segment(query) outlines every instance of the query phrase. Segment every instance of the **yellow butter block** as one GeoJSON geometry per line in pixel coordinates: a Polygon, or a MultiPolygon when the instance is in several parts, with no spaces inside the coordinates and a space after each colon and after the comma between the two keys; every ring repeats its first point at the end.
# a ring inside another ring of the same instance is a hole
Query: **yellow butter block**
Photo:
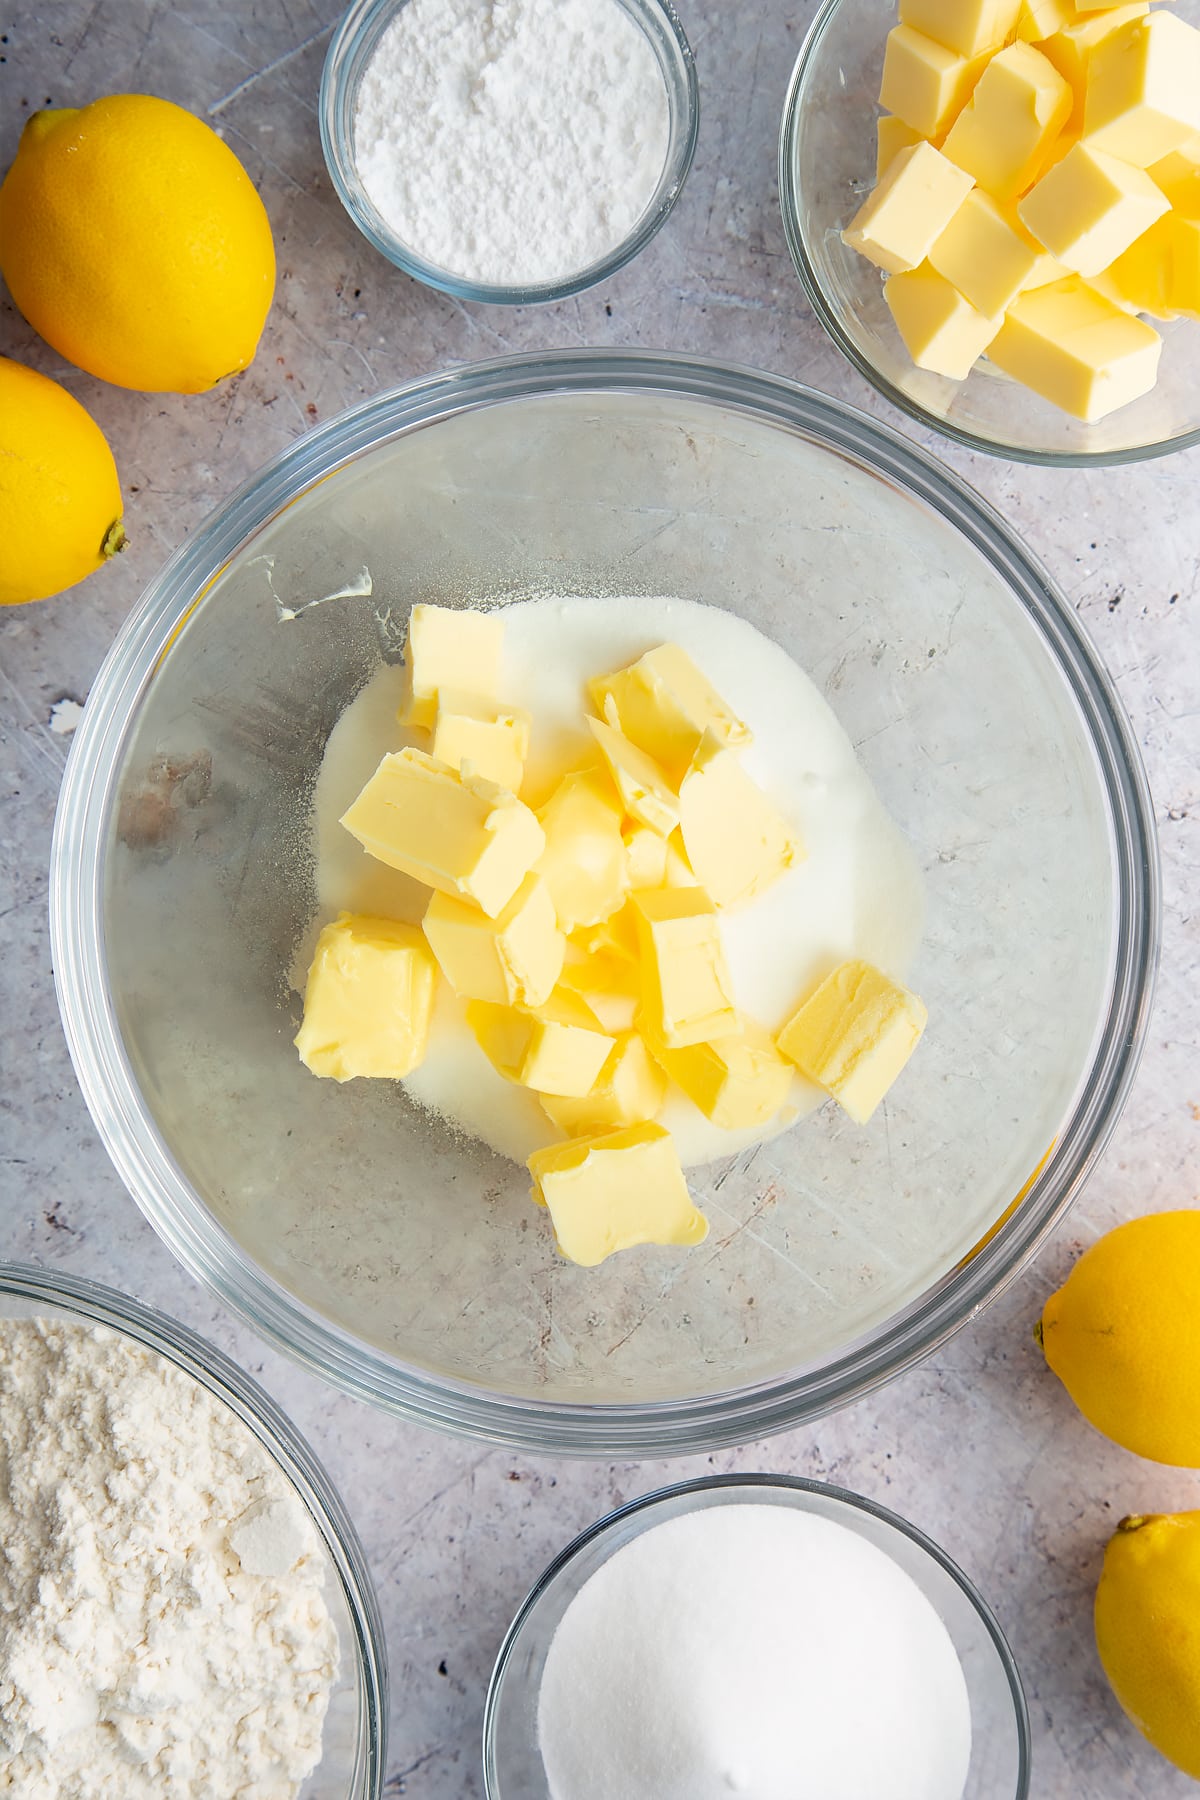
{"type": "Polygon", "coordinates": [[[1092,285],[1124,308],[1168,320],[1182,313],[1192,315],[1200,313],[1200,218],[1187,218],[1173,211],[1163,216],[1100,276],[1093,278],[1092,285]]]}
{"type": "Polygon", "coordinates": [[[768,888],[805,855],[799,834],[745,772],[737,752],[724,746],[713,734],[705,733],[679,789],[680,833],[690,869],[715,906],[723,909],[745,904],[768,888]]]}
{"type": "Polygon", "coordinates": [[[698,887],[700,884],[690,864],[684,848],[680,831],[676,829],[666,840],[666,853],[663,885],[670,887],[698,887]]]}
{"type": "Polygon", "coordinates": [[[605,1133],[656,1119],[661,1109],[667,1086],[666,1075],[650,1055],[641,1036],[634,1030],[619,1032],[614,1047],[589,1095],[578,1099],[546,1094],[539,1097],[543,1109],[558,1129],[572,1137],[605,1133]]]}
{"type": "Polygon", "coordinates": [[[1092,145],[1143,169],[1180,147],[1200,132],[1200,32],[1168,11],[1155,10],[1105,37],[1095,50],[1090,61],[1084,117],[1084,133],[1092,145]]]}
{"type": "Polygon", "coordinates": [[[642,988],[637,955],[627,955],[624,947],[597,939],[589,950],[581,939],[593,935],[586,932],[568,939],[560,981],[561,986],[580,996],[609,1033],[631,1028],[641,998],[642,988]]]}
{"type": "Polygon", "coordinates": [[[887,35],[879,99],[883,108],[900,119],[924,138],[940,140],[960,112],[988,61],[987,55],[965,58],[909,26],[900,24],[887,35]]]}
{"type": "Polygon", "coordinates": [[[1028,232],[1017,228],[998,202],[980,188],[972,190],[928,253],[929,266],[953,285],[979,313],[989,316],[1001,315],[1017,294],[1027,287],[1046,254],[1034,244],[1028,232]]]}
{"type": "Polygon", "coordinates": [[[590,1093],[616,1042],[602,1030],[599,1019],[578,995],[559,987],[538,1008],[510,1007],[472,999],[466,1010],[467,1022],[487,1057],[507,1080],[539,1092],[578,1098],[590,1093]]]}
{"type": "Polygon", "coordinates": [[[1071,86],[1041,51],[1026,43],[1017,41],[993,57],[976,85],[970,100],[956,119],[943,144],[943,156],[967,172],[996,199],[1017,197],[1035,180],[1072,112],[1071,86]]]}
{"type": "Polygon", "coordinates": [[[1200,168],[1190,155],[1180,152],[1172,152],[1149,167],[1147,172],[1167,197],[1173,209],[1188,218],[1200,218],[1200,168]]]}
{"type": "Polygon", "coordinates": [[[1079,11],[1074,0],[1021,0],[1016,29],[1017,37],[1023,41],[1037,44],[1067,26],[1077,22],[1079,11]]]}
{"type": "Polygon", "coordinates": [[[733,989],[714,906],[700,888],[663,889],[635,893],[632,904],[638,928],[647,1022],[655,1037],[669,1048],[683,1047],[733,1034],[739,1029],[733,989]]]}
{"type": "Polygon", "coordinates": [[[610,702],[610,717],[607,722],[592,718],[587,721],[610,773],[625,811],[635,820],[666,836],[678,825],[678,800],[663,771],[647,754],[629,741],[615,726],[616,713],[610,702]]]}
{"type": "Polygon", "coordinates": [[[1087,139],[1075,145],[1036,185],[1017,206],[1020,219],[1053,256],[1069,270],[1087,276],[1103,270],[1168,209],[1168,199],[1146,173],[1097,148],[1087,139]]]}
{"type": "Polygon", "coordinates": [[[625,845],[628,883],[631,890],[662,886],[666,882],[668,840],[646,826],[632,822],[623,828],[622,834],[625,845]]]}
{"type": "Polygon", "coordinates": [[[741,747],[753,741],[749,728],[733,712],[687,653],[677,644],[665,643],[650,651],[628,667],[589,682],[588,690],[597,713],[655,761],[672,785],[678,785],[703,735],[708,731],[724,744],[741,747]]]}
{"type": "Polygon", "coordinates": [[[547,884],[561,928],[566,932],[602,921],[623,904],[629,885],[626,848],[622,833],[624,809],[607,776],[600,770],[575,772],[565,775],[538,815],[547,842],[536,868],[547,884]]]}
{"type": "Polygon", "coordinates": [[[459,895],[496,917],[544,851],[546,837],[535,815],[510,792],[480,778],[464,777],[419,749],[409,748],[387,754],[340,822],[376,859],[445,893],[459,895]]]}
{"type": "Polygon", "coordinates": [[[1060,28],[1037,45],[1040,52],[1047,57],[1072,88],[1073,98],[1072,110],[1064,132],[1077,136],[1083,131],[1089,66],[1095,49],[1110,35],[1135,19],[1147,16],[1150,0],[1130,0],[1126,4],[1080,16],[1075,21],[1060,28]]]}
{"type": "Polygon", "coordinates": [[[753,1021],[743,1020],[738,1032],[716,1040],[676,1050],[648,1038],[650,1051],[665,1071],[708,1119],[722,1129],[733,1131],[768,1124],[786,1103],[794,1076],[793,1065],[780,1055],[769,1032],[753,1021]]]}
{"type": "Polygon", "coordinates": [[[539,877],[529,874],[500,914],[492,919],[475,906],[441,893],[433,894],[421,926],[445,978],[460,997],[510,1005],[539,1006],[546,1002],[558,981],[565,953],[565,938],[558,928],[550,893],[539,877]]]}
{"type": "Polygon", "coordinates": [[[418,1066],[426,1053],[436,974],[434,960],[419,928],[395,920],[344,913],[320,932],[308,976],[302,1026],[294,1041],[302,1061],[315,1074],[342,1082],[360,1076],[401,1079],[418,1066]]]}
{"type": "Polygon", "coordinates": [[[921,134],[892,114],[882,114],[877,121],[876,179],[880,179],[898,152],[921,141],[921,134]]]}
{"type": "Polygon", "coordinates": [[[1002,319],[981,314],[949,282],[926,262],[915,270],[893,276],[885,284],[884,297],[909,354],[918,367],[958,380],[964,379],[999,331],[1002,319]]]}
{"type": "Polygon", "coordinates": [[[810,1079],[831,1093],[852,1119],[865,1124],[912,1055],[924,1028],[928,1013],[919,998],[865,961],[853,960],[838,966],[803,1004],[778,1036],[778,1048],[810,1079]]]}
{"type": "Polygon", "coordinates": [[[643,1244],[684,1247],[698,1244],[707,1236],[708,1222],[692,1201],[670,1134],[655,1123],[641,1123],[607,1134],[579,1138],[533,1153],[528,1164],[534,1183],[534,1200],[548,1207],[560,1251],[569,1261],[593,1267],[615,1252],[643,1244]]]}
{"type": "Polygon", "coordinates": [[[999,49],[1016,30],[1021,0],[900,0],[899,13],[900,21],[964,57],[973,58],[982,53],[999,49]]]}
{"type": "Polygon", "coordinates": [[[1131,317],[1075,276],[1017,298],[988,353],[996,366],[1073,415],[1092,423],[1150,390],[1155,384],[1162,340],[1144,321],[1131,317]]]}
{"type": "Polygon", "coordinates": [[[439,690],[430,751],[434,758],[461,773],[481,777],[515,793],[519,790],[528,753],[531,722],[528,713],[444,688],[439,690]]]}
{"type": "Polygon", "coordinates": [[[503,622],[499,613],[487,613],[418,603],[411,610],[405,660],[405,695],[399,714],[400,723],[422,729],[433,729],[440,689],[444,687],[494,701],[500,692],[500,667],[503,639],[503,622]]]}
{"type": "Polygon", "coordinates": [[[888,273],[910,270],[922,261],[972,187],[972,178],[954,165],[929,143],[921,141],[896,153],[883,176],[842,234],[844,242],[888,273]]]}

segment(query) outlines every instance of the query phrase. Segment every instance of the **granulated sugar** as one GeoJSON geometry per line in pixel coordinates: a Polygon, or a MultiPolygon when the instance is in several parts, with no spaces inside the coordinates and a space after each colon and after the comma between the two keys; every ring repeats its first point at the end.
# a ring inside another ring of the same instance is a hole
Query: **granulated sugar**
{"type": "Polygon", "coordinates": [[[692,1512],[651,1529],[616,1552],[583,1586],[561,1621],[549,1648],[539,1699],[539,1740],[553,1800],[795,1800],[960,1800],[967,1779],[971,1737],[969,1699],[961,1666],[945,1625],[912,1579],[884,1552],[833,1520],[765,1504],[729,1504],[692,1512]]]}
{"type": "Polygon", "coordinates": [[[664,166],[670,134],[666,86],[651,44],[616,0],[409,0],[382,36],[360,84],[354,126],[355,158],[364,187],[382,216],[410,250],[446,271],[479,283],[513,286],[563,280],[604,256],[626,237],[653,197],[664,166]]]}

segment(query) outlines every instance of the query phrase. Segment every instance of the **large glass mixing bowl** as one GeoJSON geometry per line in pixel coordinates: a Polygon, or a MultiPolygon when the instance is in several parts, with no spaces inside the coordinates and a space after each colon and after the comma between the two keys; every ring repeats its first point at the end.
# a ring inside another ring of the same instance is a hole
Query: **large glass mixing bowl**
{"type": "Polygon", "coordinates": [[[1157,937],[1156,849],[1143,772],[1111,685],[1070,608],[998,518],[957,480],[897,436],[839,404],[772,377],[664,356],[581,352],[523,358],[454,371],[372,400],[296,442],[181,546],[127,623],[94,685],[65,776],[52,860],[52,948],[68,1041],[97,1127],[133,1196],[180,1260],[258,1328],[343,1387],[396,1411],[499,1443],[611,1455],[695,1450],[775,1431],[859,1395],[926,1353],[1010,1280],[1078,1191],[1118,1115],[1144,1035],[1157,937]],[[692,1184],[713,1228],[693,1253],[627,1252],[590,1271],[559,1259],[522,1169],[440,1127],[393,1083],[314,1081],[291,1047],[300,1012],[288,969],[316,904],[307,815],[324,744],[343,707],[397,650],[409,603],[537,592],[680,595],[734,611],[771,635],[817,680],[924,869],[928,921],[912,980],[931,1014],[919,1055],[867,1130],[827,1107],[772,1143],[697,1172],[692,1184]]]}

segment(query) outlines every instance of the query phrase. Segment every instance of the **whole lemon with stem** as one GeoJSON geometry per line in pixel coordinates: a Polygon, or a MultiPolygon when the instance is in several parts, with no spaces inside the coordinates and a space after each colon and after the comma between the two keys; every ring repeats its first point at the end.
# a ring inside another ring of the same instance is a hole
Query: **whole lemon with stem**
{"type": "Polygon", "coordinates": [[[1200,1210],[1186,1209],[1149,1214],[1116,1227],[1084,1252],[1059,1290],[1047,1301],[1037,1333],[1050,1368],[1060,1377],[1077,1406],[1098,1430],[1125,1448],[1151,1460],[1186,1467],[1200,1467],[1200,1210]]]}
{"type": "Polygon", "coordinates": [[[59,383],[15,361],[0,356],[0,606],[50,597],[82,580],[123,547],[125,541],[118,474],[108,442],[89,414],[59,383]]]}
{"type": "Polygon", "coordinates": [[[37,112],[26,124],[15,159],[0,189],[0,270],[20,311],[45,340],[76,366],[117,385],[148,391],[201,392],[251,363],[274,294],[275,260],[270,224],[259,195],[233,152],[210,128],[188,111],[158,97],[126,94],[106,97],[82,108],[37,112]]]}
{"type": "Polygon", "coordinates": [[[1095,1633],[1100,1662],[1121,1706],[1155,1748],[1190,1776],[1200,1780],[1200,1512],[1193,1511],[1170,1515],[1135,1516],[1123,1519],[1108,1545],[1095,1599],[1095,1633]]]}

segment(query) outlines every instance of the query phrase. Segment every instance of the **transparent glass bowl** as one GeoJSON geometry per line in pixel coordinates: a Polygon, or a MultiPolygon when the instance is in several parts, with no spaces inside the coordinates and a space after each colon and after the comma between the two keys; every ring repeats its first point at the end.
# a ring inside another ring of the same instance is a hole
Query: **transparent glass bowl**
{"type": "Polygon", "coordinates": [[[381,255],[412,277],[464,300],[519,305],[558,301],[601,282],[631,261],[659,231],[678,198],[694,157],[699,125],[699,93],[693,54],[670,0],[618,0],[623,8],[644,33],[656,56],[667,92],[669,111],[668,149],[658,186],[632,231],[602,259],[557,279],[515,286],[476,282],[432,264],[399,238],[374,205],[359,176],[355,156],[354,118],[361,79],[384,31],[407,0],[355,0],[338,26],[328,49],[320,86],[319,119],[324,156],[335,190],[355,224],[381,255]]]}
{"type": "MultiPolygon", "coordinates": [[[[1149,394],[1092,425],[1071,417],[983,361],[961,383],[915,368],[884,303],[881,271],[842,242],[840,234],[875,183],[877,102],[886,36],[897,21],[895,0],[825,0],[801,48],[784,107],[779,150],[779,187],[785,232],[792,258],[817,317],[841,352],[884,396],[912,418],[973,449],[1047,465],[1115,464],[1158,456],[1200,442],[1200,322],[1184,319],[1156,326],[1164,340],[1157,385],[1149,394]]],[[[1181,0],[1171,9],[1189,24],[1200,24],[1200,0],[1181,0]]]]}
{"type": "Polygon", "coordinates": [[[1012,1653],[989,1607],[959,1568],[929,1538],[895,1514],[858,1495],[825,1484],[777,1475],[709,1477],[654,1492],[613,1512],[580,1535],[549,1566],[521,1606],[500,1649],[489,1687],[484,1720],[484,1777],[487,1800],[548,1800],[549,1790],[537,1740],[537,1704],[545,1662],[556,1629],[580,1589],[612,1555],[639,1535],[683,1514],[718,1506],[775,1505],[840,1523],[885,1553],[914,1581],[942,1619],[961,1662],[969,1694],[972,1729],[971,1762],[963,1800],[1026,1800],[1030,1779],[1030,1735],[1026,1702],[1012,1653]]]}
{"type": "Polygon", "coordinates": [[[298,1496],[326,1553],[324,1597],[339,1636],[340,1666],[324,1727],[322,1761],[300,1789],[299,1800],[379,1800],[386,1768],[387,1666],[382,1622],[363,1551],[341,1499],[304,1440],[266,1393],[210,1344],[165,1315],[99,1283],[30,1266],[0,1262],[0,1318],[59,1317],[107,1328],[164,1358],[235,1414],[298,1496]]]}
{"type": "Polygon", "coordinates": [[[678,358],[582,351],[466,367],[378,397],[301,438],[186,540],[135,608],[93,686],[62,787],[51,870],[53,961],[69,1047],[94,1121],[130,1192],[181,1261],[260,1330],[350,1391],[401,1413],[491,1441],[562,1453],[658,1455],[745,1441],[853,1399],[927,1353],[1013,1277],[1078,1191],[1118,1115],[1144,1036],[1158,932],[1156,846],[1143,771],[1110,682],[1068,604],[988,506],[909,443],[842,405],[776,378],[678,358]],[[400,645],[410,603],[546,593],[677,594],[731,610],[775,637],[826,695],[924,872],[927,925],[912,980],[931,1012],[922,1048],[868,1130],[828,1107],[782,1137],[691,1176],[713,1231],[696,1252],[629,1251],[590,1271],[560,1259],[521,1168],[441,1126],[392,1083],[316,1081],[298,1062],[292,959],[316,908],[308,807],[328,734],[346,704],[400,645]]]}

